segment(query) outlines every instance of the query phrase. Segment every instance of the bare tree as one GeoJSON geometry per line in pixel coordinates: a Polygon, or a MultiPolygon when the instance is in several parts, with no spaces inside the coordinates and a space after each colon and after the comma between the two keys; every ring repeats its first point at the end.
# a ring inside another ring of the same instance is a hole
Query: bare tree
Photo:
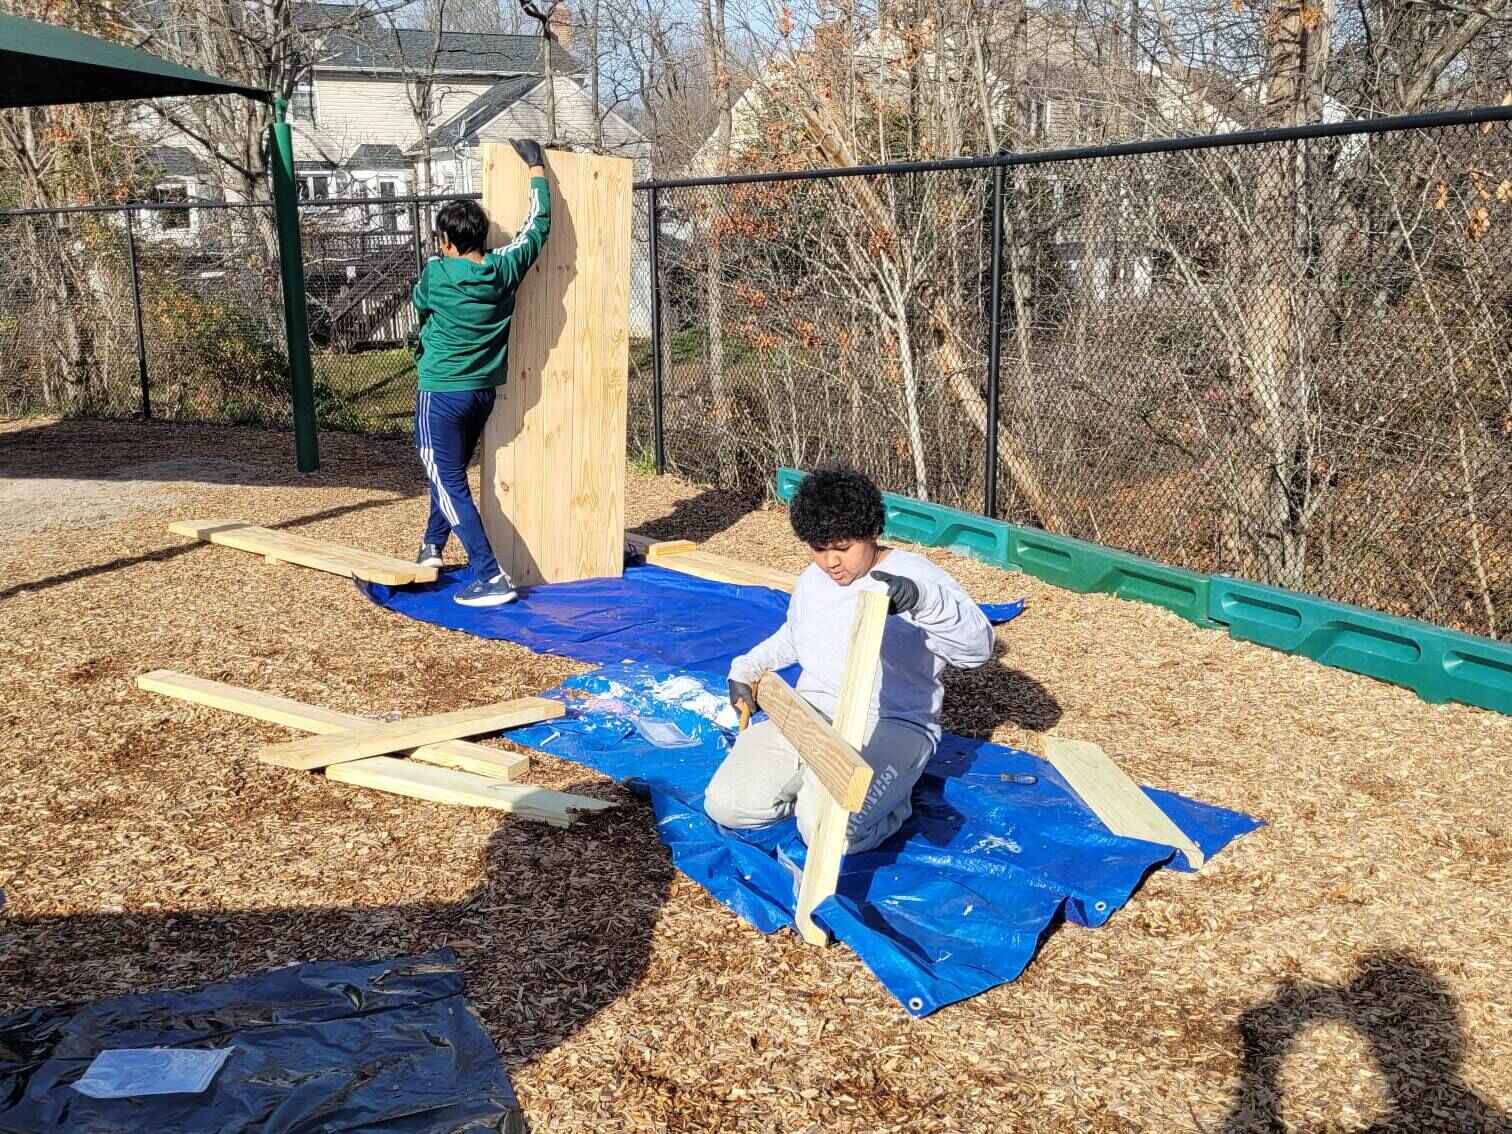
{"type": "Polygon", "coordinates": [[[520,10],[539,23],[544,82],[546,94],[547,143],[555,143],[559,138],[558,132],[554,64],[554,49],[556,38],[553,25],[562,0],[519,0],[520,10]]]}
{"type": "Polygon", "coordinates": [[[440,111],[440,99],[437,87],[437,72],[444,40],[449,0],[428,0],[426,13],[430,34],[430,42],[423,64],[419,66],[412,65],[403,49],[401,29],[391,12],[386,16],[394,44],[395,56],[405,74],[407,102],[418,131],[421,150],[421,185],[416,192],[429,193],[436,191],[433,171],[433,130],[440,111]]]}

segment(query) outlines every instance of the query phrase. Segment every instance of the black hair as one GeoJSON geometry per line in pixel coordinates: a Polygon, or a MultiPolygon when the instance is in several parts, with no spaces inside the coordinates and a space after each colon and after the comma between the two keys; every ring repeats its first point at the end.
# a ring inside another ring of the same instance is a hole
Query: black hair
{"type": "Polygon", "coordinates": [[[438,212],[435,219],[435,229],[461,254],[484,250],[486,244],[489,222],[486,214],[479,204],[470,200],[459,199],[448,202],[438,212]]]}
{"type": "Polygon", "coordinates": [[[802,480],[790,504],[790,518],[793,529],[798,538],[816,550],[841,542],[876,538],[881,534],[885,520],[885,510],[881,493],[877,486],[862,473],[844,467],[829,467],[816,470],[802,480]]]}

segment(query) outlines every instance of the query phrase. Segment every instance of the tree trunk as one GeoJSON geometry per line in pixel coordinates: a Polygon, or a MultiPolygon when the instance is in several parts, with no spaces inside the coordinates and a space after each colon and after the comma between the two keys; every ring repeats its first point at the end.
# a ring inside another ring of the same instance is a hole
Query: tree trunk
{"type": "MultiPolygon", "coordinates": [[[[738,478],[731,445],[732,404],[726,389],[723,332],[723,261],[720,231],[712,219],[716,209],[711,208],[706,263],[707,336],[709,378],[714,407],[717,440],[718,484],[735,488],[738,478]]],[[[709,76],[718,114],[715,137],[715,151],[719,173],[726,170],[730,159],[732,128],[730,89],[725,18],[725,0],[701,0],[709,76]]],[[[707,189],[704,193],[718,194],[720,189],[707,189]]]]}
{"type": "MultiPolygon", "coordinates": [[[[1238,441],[1246,456],[1231,521],[1233,550],[1262,581],[1290,587],[1301,587],[1305,577],[1309,515],[1314,506],[1311,470],[1316,425],[1315,394],[1308,354],[1312,328],[1297,313],[1311,308],[1301,293],[1309,284],[1311,222],[1308,142],[1261,151],[1255,184],[1254,237],[1245,256],[1242,323],[1246,370],[1253,419],[1249,434],[1238,441]]],[[[1298,125],[1320,119],[1333,0],[1323,9],[1313,8],[1303,0],[1288,0],[1272,10],[1267,27],[1266,119],[1271,126],[1298,125]]]]}

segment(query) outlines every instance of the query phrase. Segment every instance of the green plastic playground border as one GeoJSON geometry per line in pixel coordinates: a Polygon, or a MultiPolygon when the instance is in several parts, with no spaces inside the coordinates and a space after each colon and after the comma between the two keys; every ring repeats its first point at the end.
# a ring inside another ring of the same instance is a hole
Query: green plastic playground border
{"type": "MultiPolygon", "coordinates": [[[[1103,593],[1160,606],[1199,626],[1228,629],[1230,636],[1412,689],[1427,703],[1454,701],[1512,715],[1512,645],[1281,588],[1167,566],[1127,552],[885,492],[887,537],[953,550],[998,566],[1016,570],[1076,593],[1103,593]]],[[[778,500],[789,502],[804,473],[784,467],[777,472],[775,489],[778,500]]]]}

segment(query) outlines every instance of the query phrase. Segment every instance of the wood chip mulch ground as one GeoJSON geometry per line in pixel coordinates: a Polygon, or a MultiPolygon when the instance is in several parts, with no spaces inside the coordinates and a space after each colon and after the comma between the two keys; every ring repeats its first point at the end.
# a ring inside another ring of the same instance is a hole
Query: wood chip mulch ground
{"type": "MultiPolygon", "coordinates": [[[[42,1003],[193,984],[307,959],[381,957],[450,944],[466,959],[471,999],[500,1048],[534,1131],[1512,1131],[1512,720],[1465,707],[1424,705],[1408,692],[1229,640],[1148,606],[1073,594],[943,553],[937,555],[982,601],[1029,597],[1028,613],[1000,630],[998,663],[950,679],[946,726],[1032,749],[1046,730],[1099,742],[1139,779],[1262,816],[1268,823],[1193,876],[1159,872],[1104,929],[1056,931],[1020,981],[914,1022],[845,948],[810,949],[791,933],[762,937],[672,870],[645,803],[578,766],[535,755],[530,780],[614,799],[621,805],[563,831],[482,811],[408,801],[256,763],[253,748],[289,732],[135,690],[137,672],[167,667],[373,716],[432,713],[546,689],[584,666],[408,621],[372,607],[343,579],[168,535],[173,518],[237,517],[407,557],[416,545],[426,506],[421,472],[406,445],[326,435],[319,475],[294,475],[289,435],[231,428],[25,421],[0,426],[0,884],[0,1014],[42,1003]]],[[[653,535],[707,540],[715,550],[779,567],[802,566],[782,511],[667,479],[630,475],[628,521],[653,535]]]]}

